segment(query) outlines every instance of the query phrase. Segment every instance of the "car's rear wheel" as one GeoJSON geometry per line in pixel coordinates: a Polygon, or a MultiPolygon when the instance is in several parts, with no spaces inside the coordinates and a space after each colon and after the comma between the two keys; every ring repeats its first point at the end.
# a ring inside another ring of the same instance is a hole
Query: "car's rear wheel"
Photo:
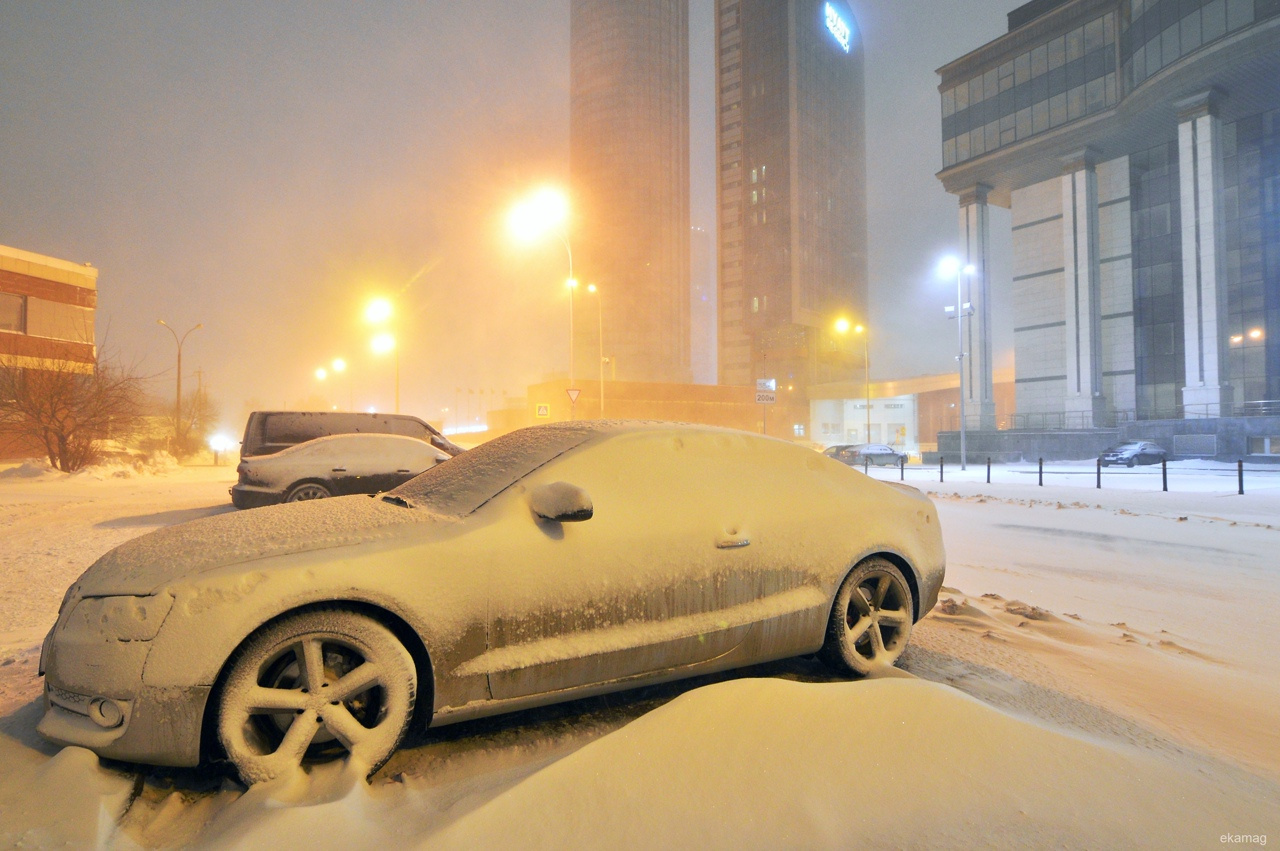
{"type": "Polygon", "coordinates": [[[286,496],[285,501],[290,502],[327,498],[332,496],[330,490],[322,484],[314,482],[303,482],[292,487],[286,496]]]}
{"type": "Polygon", "coordinates": [[[836,670],[855,676],[865,676],[879,669],[891,667],[906,648],[913,623],[913,600],[910,588],[900,570],[885,558],[875,556],[862,561],[846,577],[835,597],[828,625],[826,641],[819,655],[825,663],[836,670]]]}
{"type": "Polygon", "coordinates": [[[234,656],[218,697],[218,737],[227,755],[248,785],[280,776],[307,763],[350,757],[369,775],[382,766],[399,745],[413,716],[418,679],[413,658],[390,629],[370,617],[340,609],[316,609],[291,616],[268,626],[248,640],[234,656]]]}
{"type": "Polygon", "coordinates": [[[1126,467],[1130,468],[1134,467],[1136,462],[1134,458],[1130,458],[1126,460],[1126,467]]]}

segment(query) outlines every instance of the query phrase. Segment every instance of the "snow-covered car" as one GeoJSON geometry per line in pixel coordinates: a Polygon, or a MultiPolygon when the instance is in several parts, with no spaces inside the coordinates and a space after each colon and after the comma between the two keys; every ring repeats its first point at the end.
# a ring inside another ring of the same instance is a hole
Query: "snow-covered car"
{"type": "Polygon", "coordinates": [[[1157,464],[1169,457],[1166,450],[1157,444],[1149,441],[1135,441],[1124,443],[1110,448],[1100,455],[1099,460],[1101,466],[1109,466],[1113,464],[1122,464],[1128,466],[1157,464]]]}
{"type": "Polygon", "coordinates": [[[888,445],[868,443],[852,445],[836,445],[826,448],[824,454],[850,466],[863,466],[867,463],[877,466],[897,466],[906,458],[906,454],[899,452],[888,445]]]}
{"type": "Polygon", "coordinates": [[[229,489],[235,508],[243,509],[284,502],[292,502],[355,494],[374,494],[391,489],[448,459],[449,455],[420,439],[390,434],[341,434],[315,439],[283,449],[273,454],[245,458],[237,466],[238,482],[229,489]]]}
{"type": "Polygon", "coordinates": [[[37,730],[53,742],[86,747],[107,758],[184,767],[226,756],[248,783],[287,773],[308,760],[346,757],[371,774],[390,756],[407,731],[813,652],[847,675],[863,675],[896,662],[916,622],[936,604],[944,572],[944,552],[935,506],[914,488],[872,480],[826,457],[778,439],[712,427],[579,421],[526,428],[483,444],[378,497],[351,496],[208,517],[141,536],[101,556],[69,589],[40,655],[46,708],[37,730]]]}

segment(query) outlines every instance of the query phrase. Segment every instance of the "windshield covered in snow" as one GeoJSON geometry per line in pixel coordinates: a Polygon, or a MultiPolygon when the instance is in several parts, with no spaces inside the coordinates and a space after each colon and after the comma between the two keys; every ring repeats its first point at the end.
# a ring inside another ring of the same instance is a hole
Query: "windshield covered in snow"
{"type": "Polygon", "coordinates": [[[469,514],[509,486],[563,453],[583,443],[596,432],[590,427],[566,423],[527,428],[502,436],[463,453],[427,471],[384,495],[392,501],[402,500],[415,508],[426,508],[439,513],[454,515],[469,514]]]}

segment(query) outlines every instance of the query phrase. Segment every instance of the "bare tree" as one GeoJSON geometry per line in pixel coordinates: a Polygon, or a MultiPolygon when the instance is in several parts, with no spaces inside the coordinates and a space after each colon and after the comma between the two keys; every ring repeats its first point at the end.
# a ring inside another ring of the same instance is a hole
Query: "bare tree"
{"type": "Polygon", "coordinates": [[[142,395],[141,380],[135,371],[102,354],[101,349],[94,364],[85,364],[53,359],[40,359],[35,364],[20,368],[11,366],[0,366],[0,429],[42,445],[51,464],[63,472],[72,472],[98,460],[103,440],[128,438],[138,426],[142,395]]]}

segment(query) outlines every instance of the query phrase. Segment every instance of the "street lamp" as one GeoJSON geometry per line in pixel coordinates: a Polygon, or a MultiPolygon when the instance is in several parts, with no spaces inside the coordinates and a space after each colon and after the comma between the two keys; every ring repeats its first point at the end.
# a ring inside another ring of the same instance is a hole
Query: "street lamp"
{"type": "MultiPolygon", "coordinates": [[[[867,329],[861,324],[852,327],[853,332],[862,336],[864,345],[864,381],[866,416],[866,441],[870,443],[871,427],[870,386],[869,373],[869,350],[867,329]]],[[[842,335],[847,334],[851,329],[851,324],[848,319],[841,317],[835,321],[835,330],[842,335]]]]}
{"type": "MultiPolygon", "coordinates": [[[[395,363],[394,412],[398,414],[400,410],[400,362],[399,351],[394,335],[388,331],[380,331],[371,342],[371,349],[377,354],[394,353],[395,363]]],[[[387,325],[393,317],[394,311],[392,303],[386,298],[378,297],[371,300],[366,306],[364,314],[366,322],[376,325],[387,325]]],[[[336,364],[340,361],[334,361],[335,371],[341,371],[336,364]]],[[[345,370],[345,361],[341,367],[345,370]]]]}
{"type": "Polygon", "coordinates": [[[598,314],[599,365],[600,403],[600,418],[604,419],[604,371],[605,359],[603,351],[602,295],[595,284],[590,284],[587,289],[589,293],[596,295],[598,314]]]}
{"type": "Polygon", "coordinates": [[[399,352],[394,335],[384,331],[375,335],[371,341],[371,348],[374,353],[379,354],[394,353],[395,372],[394,412],[398,414],[400,410],[400,363],[399,352]]]}
{"type": "MultiPolygon", "coordinates": [[[[965,358],[963,324],[960,320],[965,315],[969,305],[963,302],[962,284],[963,276],[972,276],[977,271],[972,264],[963,264],[956,257],[946,257],[939,263],[939,273],[946,277],[955,276],[957,287],[957,297],[953,316],[957,320],[958,334],[958,352],[957,359],[959,371],[959,418],[961,470],[965,470],[967,457],[965,414],[964,359],[965,358]]],[[[951,313],[953,308],[946,308],[946,312],[951,313]]]]}
{"type": "Polygon", "coordinates": [[[525,244],[531,244],[552,233],[557,235],[565,247],[568,259],[568,277],[566,283],[569,293],[569,331],[570,337],[569,384],[571,407],[571,420],[575,417],[576,400],[574,372],[574,341],[573,294],[578,282],[574,279],[572,250],[566,231],[569,214],[569,200],[562,191],[547,187],[539,190],[512,207],[507,220],[509,231],[519,241],[525,244]]]}
{"type": "Polygon", "coordinates": [[[195,330],[202,328],[202,323],[198,323],[187,331],[179,338],[175,330],[162,319],[158,319],[157,324],[165,327],[173,335],[177,349],[176,376],[176,391],[174,425],[174,450],[177,451],[180,438],[181,408],[182,348],[187,336],[195,330]]]}

